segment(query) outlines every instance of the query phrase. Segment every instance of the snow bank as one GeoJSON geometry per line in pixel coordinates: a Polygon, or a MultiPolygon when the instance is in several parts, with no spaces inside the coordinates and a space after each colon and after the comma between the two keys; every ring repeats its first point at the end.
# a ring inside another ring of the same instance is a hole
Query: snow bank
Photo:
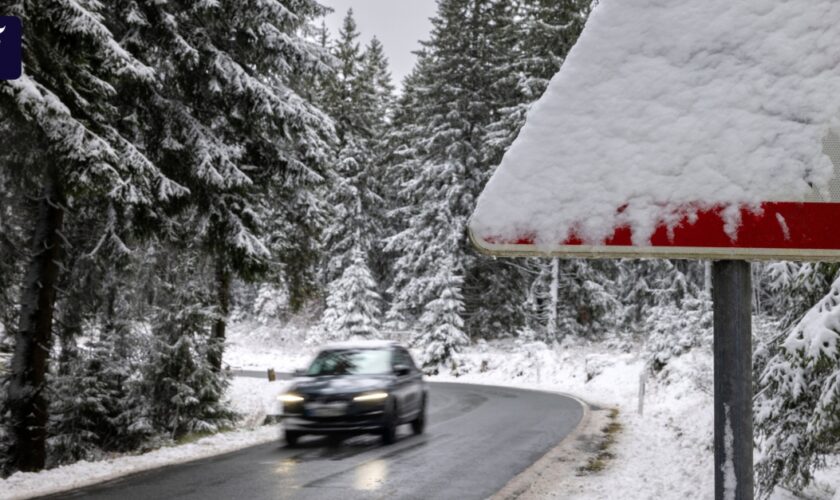
{"type": "MultiPolygon", "coordinates": [[[[466,373],[460,377],[440,376],[434,380],[509,386],[569,393],[582,398],[591,404],[620,408],[619,422],[624,426],[611,451],[615,456],[600,473],[565,477],[557,483],[551,498],[590,500],[620,497],[624,500],[714,498],[712,356],[709,348],[695,348],[680,356],[672,358],[656,379],[648,379],[643,415],[638,414],[639,382],[646,363],[643,356],[594,345],[568,345],[558,348],[539,343],[521,344],[496,342],[470,348],[461,356],[462,368],[466,373]]],[[[840,493],[840,457],[832,457],[827,468],[817,473],[815,484],[802,493],[815,500],[827,500],[840,493]]],[[[802,497],[778,488],[770,500],[789,500],[802,497]]]]}
{"type": "Polygon", "coordinates": [[[727,0],[601,0],[560,72],[553,78],[545,95],[530,110],[526,124],[479,199],[470,227],[478,237],[509,241],[524,236],[535,237],[537,245],[561,242],[573,234],[587,243],[601,243],[618,227],[631,227],[635,244],[645,244],[659,223],[677,223],[687,211],[719,205],[730,207],[725,213],[736,225],[740,206],[753,206],[761,201],[803,201],[817,191],[825,194],[834,171],[830,160],[823,152],[823,142],[835,120],[840,119],[840,52],[835,49],[840,35],[840,3],[833,0],[752,0],[744,3],[727,0]]]}

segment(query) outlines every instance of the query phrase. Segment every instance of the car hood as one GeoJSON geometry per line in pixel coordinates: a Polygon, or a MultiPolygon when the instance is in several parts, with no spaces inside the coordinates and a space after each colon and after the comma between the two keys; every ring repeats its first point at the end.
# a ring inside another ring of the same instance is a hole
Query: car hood
{"type": "Polygon", "coordinates": [[[305,394],[330,395],[358,393],[379,390],[387,389],[393,377],[385,375],[381,376],[366,376],[358,375],[356,376],[334,376],[312,377],[301,378],[292,384],[291,390],[305,394]]]}

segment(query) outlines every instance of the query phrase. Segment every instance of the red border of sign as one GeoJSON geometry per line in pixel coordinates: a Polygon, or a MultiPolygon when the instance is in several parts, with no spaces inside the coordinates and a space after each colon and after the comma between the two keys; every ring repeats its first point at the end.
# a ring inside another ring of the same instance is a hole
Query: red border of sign
{"type": "Polygon", "coordinates": [[[611,258],[616,257],[707,258],[733,258],[749,260],[772,259],[840,261],[840,203],[767,202],[760,205],[760,209],[746,207],[741,210],[741,221],[734,239],[725,231],[724,207],[695,211],[672,227],[660,225],[651,237],[649,246],[638,246],[632,244],[632,230],[628,227],[621,227],[601,245],[587,245],[573,235],[555,248],[536,245],[534,235],[522,237],[515,241],[507,241],[497,238],[477,238],[471,233],[474,243],[484,252],[496,255],[544,255],[611,258]]]}

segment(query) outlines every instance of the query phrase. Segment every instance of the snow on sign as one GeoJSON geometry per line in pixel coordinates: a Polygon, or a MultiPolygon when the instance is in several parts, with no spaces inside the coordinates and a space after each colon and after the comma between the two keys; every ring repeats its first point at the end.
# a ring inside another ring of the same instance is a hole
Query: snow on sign
{"type": "Polygon", "coordinates": [[[479,199],[470,224],[471,238],[482,250],[495,254],[530,254],[602,257],[639,256],[682,258],[840,260],[840,49],[840,3],[835,0],[749,0],[600,0],[575,47],[541,99],[530,110],[525,125],[479,199]]]}

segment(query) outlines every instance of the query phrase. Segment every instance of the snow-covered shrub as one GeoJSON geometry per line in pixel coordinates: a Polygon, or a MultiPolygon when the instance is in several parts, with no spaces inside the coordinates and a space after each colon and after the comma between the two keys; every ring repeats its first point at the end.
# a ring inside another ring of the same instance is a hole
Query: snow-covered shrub
{"type": "Polygon", "coordinates": [[[143,386],[138,374],[141,367],[137,355],[142,337],[136,332],[112,330],[100,334],[82,347],[64,346],[58,372],[51,377],[50,387],[51,395],[48,463],[50,467],[82,460],[95,460],[101,458],[105,452],[138,450],[155,434],[147,418],[143,386]]]}
{"type": "Polygon", "coordinates": [[[587,382],[593,379],[602,373],[605,368],[611,365],[614,361],[610,355],[594,354],[590,354],[585,357],[584,362],[584,369],[586,376],[586,380],[587,382]]]}
{"type": "Polygon", "coordinates": [[[216,347],[208,334],[210,323],[214,316],[212,308],[201,305],[195,291],[187,291],[181,298],[183,306],[176,310],[170,309],[160,311],[154,327],[154,342],[151,359],[146,373],[150,402],[150,415],[155,428],[174,438],[197,432],[215,432],[232,426],[235,416],[224,404],[223,395],[229,384],[229,374],[224,371],[216,373],[208,359],[209,352],[216,347]]]}
{"type": "Polygon", "coordinates": [[[683,300],[681,306],[671,303],[651,307],[645,322],[645,330],[649,333],[646,348],[649,367],[656,372],[661,371],[673,356],[678,356],[696,346],[710,346],[712,339],[713,315],[711,302],[706,298],[689,298],[683,300]]]}
{"type": "Polygon", "coordinates": [[[790,331],[767,362],[756,387],[755,420],[761,453],[756,466],[760,489],[767,496],[777,484],[786,484],[799,491],[812,480],[814,470],[823,465],[826,455],[835,452],[840,441],[840,280],[834,282],[829,293],[813,307],[790,331]]]}
{"type": "Polygon", "coordinates": [[[254,299],[252,312],[254,319],[264,325],[269,323],[273,320],[279,319],[285,316],[289,310],[289,295],[286,289],[270,283],[266,283],[259,286],[254,299]]]}

